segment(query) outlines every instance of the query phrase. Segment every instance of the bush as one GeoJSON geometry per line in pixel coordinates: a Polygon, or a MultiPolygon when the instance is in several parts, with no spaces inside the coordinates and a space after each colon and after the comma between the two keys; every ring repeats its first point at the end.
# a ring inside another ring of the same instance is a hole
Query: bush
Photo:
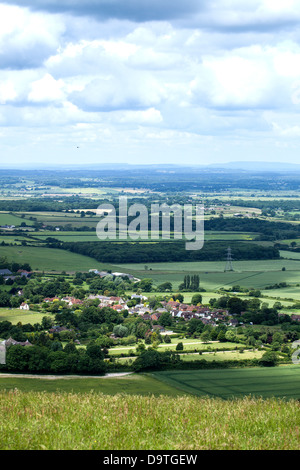
{"type": "Polygon", "coordinates": [[[259,364],[264,366],[267,367],[272,367],[277,365],[279,361],[279,357],[278,356],[275,352],[271,351],[266,351],[268,352],[265,352],[259,361],[259,364]]]}

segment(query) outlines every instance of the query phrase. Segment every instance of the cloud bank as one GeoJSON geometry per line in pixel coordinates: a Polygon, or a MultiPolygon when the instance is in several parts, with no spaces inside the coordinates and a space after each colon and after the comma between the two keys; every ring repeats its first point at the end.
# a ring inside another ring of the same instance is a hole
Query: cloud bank
{"type": "Polygon", "coordinates": [[[0,152],[18,163],[21,151],[28,159],[52,158],[56,162],[74,161],[74,146],[81,142],[86,150],[85,158],[91,161],[108,161],[181,162],[202,163],[240,159],[244,155],[249,159],[273,158],[296,161],[299,132],[300,90],[299,2],[292,0],[230,0],[202,1],[114,0],[64,0],[10,1],[0,1],[0,152]]]}

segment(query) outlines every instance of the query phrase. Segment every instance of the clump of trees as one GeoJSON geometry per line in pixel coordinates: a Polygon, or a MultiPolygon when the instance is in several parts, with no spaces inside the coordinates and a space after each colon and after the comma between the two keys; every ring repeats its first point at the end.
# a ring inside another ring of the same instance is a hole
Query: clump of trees
{"type": "Polygon", "coordinates": [[[184,278],[183,282],[179,285],[179,290],[185,292],[195,292],[199,291],[200,285],[200,276],[197,274],[194,274],[190,275],[185,275],[184,278]]]}
{"type": "Polygon", "coordinates": [[[104,360],[104,353],[99,346],[92,344],[88,345],[86,349],[82,348],[77,348],[74,343],[69,343],[63,348],[61,343],[53,342],[51,346],[43,345],[26,346],[16,345],[12,345],[7,348],[6,355],[6,363],[0,366],[0,370],[5,370],[14,372],[67,374],[71,373],[92,374],[103,374],[107,371],[107,366],[104,360]]]}

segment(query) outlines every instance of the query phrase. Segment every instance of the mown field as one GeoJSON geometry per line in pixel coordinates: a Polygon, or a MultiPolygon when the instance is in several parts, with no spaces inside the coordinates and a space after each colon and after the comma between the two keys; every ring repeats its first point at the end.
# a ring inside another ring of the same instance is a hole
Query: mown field
{"type": "Polygon", "coordinates": [[[20,322],[24,324],[32,323],[31,324],[41,323],[42,318],[47,314],[43,313],[37,312],[30,310],[28,311],[15,308],[0,308],[0,322],[4,321],[8,321],[15,325],[20,322]]]}

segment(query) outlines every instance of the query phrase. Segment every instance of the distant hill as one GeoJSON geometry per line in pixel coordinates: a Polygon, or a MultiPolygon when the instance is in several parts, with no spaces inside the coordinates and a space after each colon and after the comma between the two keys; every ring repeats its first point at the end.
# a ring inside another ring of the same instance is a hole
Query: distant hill
{"type": "Polygon", "coordinates": [[[40,165],[35,164],[16,167],[11,167],[1,164],[0,169],[1,173],[8,172],[14,175],[19,173],[20,171],[27,172],[27,176],[31,172],[49,172],[60,173],[67,172],[72,173],[96,171],[109,172],[115,171],[120,172],[129,172],[136,174],[141,171],[156,174],[171,173],[175,174],[194,173],[230,173],[247,172],[258,173],[262,172],[277,173],[300,173],[300,164],[295,163],[273,162],[247,161],[231,161],[233,162],[202,164],[194,164],[192,163],[183,165],[181,164],[154,164],[108,163],[95,164],[45,165],[40,165]]]}
{"type": "Polygon", "coordinates": [[[261,171],[274,172],[300,172],[300,164],[293,163],[275,162],[267,162],[249,161],[241,162],[233,162],[214,164],[209,165],[210,168],[223,168],[227,170],[239,170],[259,172],[261,171]]]}

